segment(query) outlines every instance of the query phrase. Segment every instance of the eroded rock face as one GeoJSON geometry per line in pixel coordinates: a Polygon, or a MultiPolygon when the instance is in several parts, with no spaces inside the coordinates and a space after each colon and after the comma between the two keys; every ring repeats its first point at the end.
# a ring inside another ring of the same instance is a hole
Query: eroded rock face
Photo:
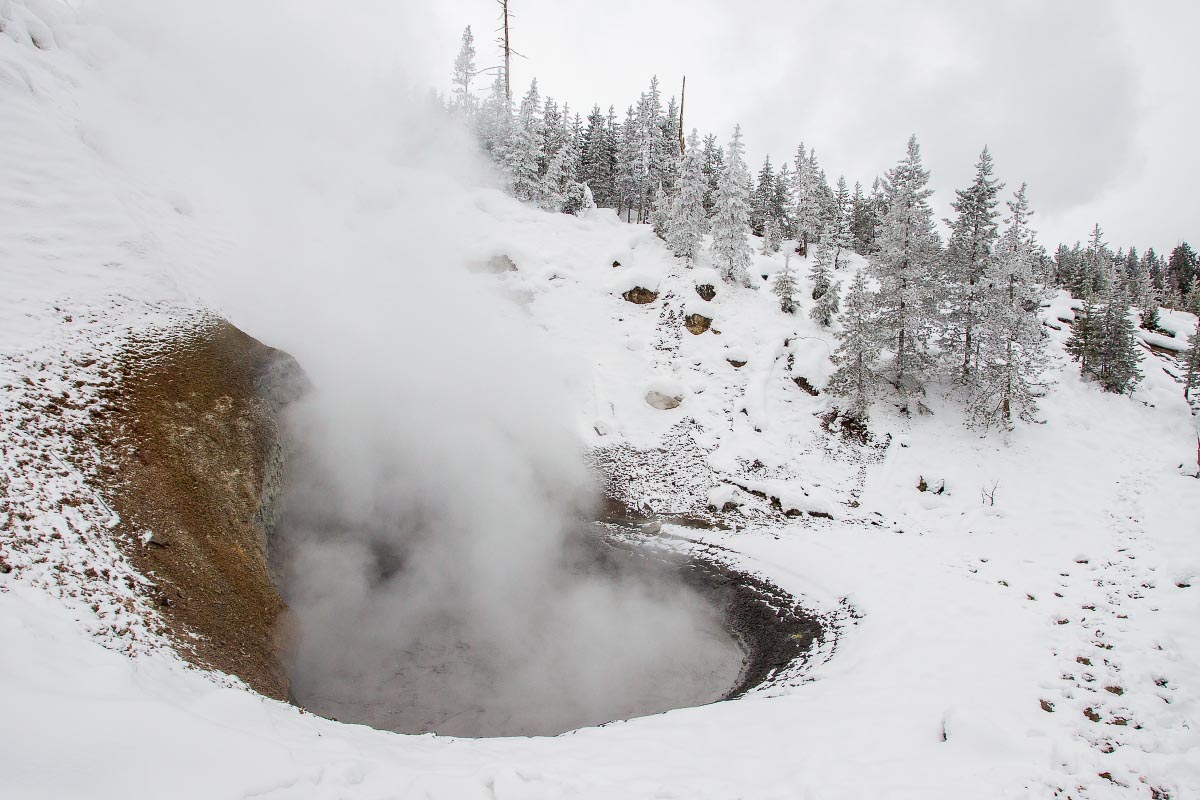
{"type": "Polygon", "coordinates": [[[258,692],[280,699],[287,699],[289,683],[279,657],[279,637],[286,609],[271,580],[267,562],[267,536],[275,517],[275,499],[282,490],[285,447],[277,420],[279,411],[303,392],[306,382],[297,364],[286,354],[265,346],[226,322],[216,319],[171,341],[147,341],[133,348],[120,366],[123,375],[105,442],[120,470],[111,494],[134,565],[154,582],[153,594],[183,654],[197,664],[237,676],[258,692]]]}
{"type": "Polygon", "coordinates": [[[626,301],[637,304],[647,304],[657,300],[658,293],[642,287],[634,287],[621,295],[626,301]]]}
{"type": "Polygon", "coordinates": [[[695,287],[697,293],[703,300],[708,301],[713,300],[716,294],[715,287],[711,284],[703,284],[695,287]]]}
{"type": "Polygon", "coordinates": [[[712,319],[697,313],[688,315],[684,319],[684,324],[688,331],[695,335],[699,335],[709,330],[712,323],[712,319]]]}
{"type": "Polygon", "coordinates": [[[668,410],[676,408],[682,404],[683,398],[679,396],[668,395],[654,390],[647,392],[645,399],[646,403],[657,410],[668,410]]]}

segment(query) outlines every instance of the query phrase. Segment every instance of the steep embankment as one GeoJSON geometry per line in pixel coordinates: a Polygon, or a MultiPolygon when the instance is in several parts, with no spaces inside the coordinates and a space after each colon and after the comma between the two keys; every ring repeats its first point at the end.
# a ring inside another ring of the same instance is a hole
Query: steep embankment
{"type": "Polygon", "coordinates": [[[286,700],[289,684],[279,658],[282,603],[267,571],[268,534],[275,499],[281,489],[284,449],[277,413],[302,387],[300,370],[287,355],[265,346],[223,320],[210,319],[191,329],[168,332],[167,338],[135,340],[120,357],[121,378],[112,394],[112,415],[102,436],[107,458],[119,466],[111,490],[133,567],[155,583],[150,593],[181,649],[199,664],[233,675],[265,695],[286,700]]]}

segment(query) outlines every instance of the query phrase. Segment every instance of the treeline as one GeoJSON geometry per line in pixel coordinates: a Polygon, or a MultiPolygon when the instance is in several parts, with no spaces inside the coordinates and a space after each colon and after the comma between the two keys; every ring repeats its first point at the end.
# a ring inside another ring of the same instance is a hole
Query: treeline
{"type": "MultiPolygon", "coordinates": [[[[752,235],[765,255],[778,252],[786,240],[809,261],[813,320],[834,329],[839,342],[827,391],[843,399],[845,423],[861,429],[873,404],[889,396],[903,412],[926,410],[921,398],[932,383],[961,400],[974,424],[1010,427],[1015,419],[1033,419],[1044,384],[1047,336],[1038,313],[1055,287],[1066,288],[1081,303],[1067,348],[1085,378],[1112,392],[1129,393],[1141,378],[1135,319],[1155,331],[1158,305],[1198,311],[1197,255],[1184,243],[1165,261],[1149,250],[1140,258],[1134,249],[1112,253],[1097,226],[1087,246],[1059,247],[1052,260],[1037,241],[1023,183],[1003,205],[990,152],[982,150],[971,185],[956,192],[945,242],[939,234],[918,142],[911,137],[904,158],[864,191],[860,183],[851,190],[842,176],[832,188],[814,150],[800,143],[792,160],[776,168],[768,156],[753,179],[746,164],[740,126],[723,147],[714,135],[681,137],[681,105],[672,97],[665,104],[656,78],[619,120],[614,108],[593,107],[587,118],[540,95],[536,79],[514,109],[503,74],[497,73],[485,100],[473,94],[474,42],[468,27],[456,65],[451,109],[473,127],[515,197],[548,210],[572,213],[596,206],[612,208],[628,222],[651,224],[674,254],[690,265],[701,259],[711,263],[728,283],[751,287],[752,235]],[[857,272],[844,292],[838,276],[852,251],[866,257],[868,268],[857,272]]],[[[790,245],[783,269],[777,271],[771,288],[785,313],[795,313],[798,283],[790,264],[790,245]]],[[[1188,388],[1193,388],[1200,365],[1200,333],[1190,342],[1188,388]]]]}

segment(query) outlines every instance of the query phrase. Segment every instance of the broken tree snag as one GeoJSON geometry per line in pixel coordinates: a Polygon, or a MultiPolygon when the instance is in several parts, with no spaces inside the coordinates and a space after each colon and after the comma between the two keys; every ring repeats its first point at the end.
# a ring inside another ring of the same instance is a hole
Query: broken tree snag
{"type": "Polygon", "coordinates": [[[679,114],[679,151],[681,156],[685,154],[686,150],[684,127],[684,114],[686,95],[686,74],[682,80],[681,94],[679,114]]]}
{"type": "Polygon", "coordinates": [[[508,0],[498,0],[502,15],[502,36],[501,43],[503,51],[504,63],[505,92],[507,101],[511,104],[512,100],[511,81],[511,60],[512,50],[510,44],[509,5],[508,0]]]}

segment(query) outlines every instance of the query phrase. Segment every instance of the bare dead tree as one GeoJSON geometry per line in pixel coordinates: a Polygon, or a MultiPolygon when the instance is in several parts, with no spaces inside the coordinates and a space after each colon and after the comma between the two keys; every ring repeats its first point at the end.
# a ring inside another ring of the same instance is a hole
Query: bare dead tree
{"type": "Polygon", "coordinates": [[[686,149],[684,129],[684,112],[686,96],[686,75],[683,77],[681,90],[679,116],[679,143],[681,156],[685,153],[686,149]]]}
{"type": "Polygon", "coordinates": [[[496,0],[501,8],[501,37],[499,41],[504,55],[504,74],[506,98],[511,103],[512,99],[511,82],[511,58],[512,52],[510,42],[510,27],[509,0],[496,0]]]}

